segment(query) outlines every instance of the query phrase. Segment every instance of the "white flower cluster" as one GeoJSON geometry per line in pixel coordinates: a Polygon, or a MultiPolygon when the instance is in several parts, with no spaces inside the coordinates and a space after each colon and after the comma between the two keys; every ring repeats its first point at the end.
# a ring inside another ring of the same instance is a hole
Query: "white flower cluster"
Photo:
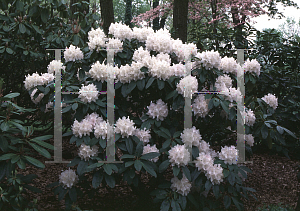
{"type": "Polygon", "coordinates": [[[126,135],[127,139],[128,137],[134,135],[136,128],[134,125],[135,123],[131,120],[130,120],[128,115],[128,118],[127,118],[123,116],[122,119],[119,118],[116,123],[115,126],[116,126],[115,131],[116,133],[120,133],[122,136],[123,139],[126,135]]]}
{"type": "Polygon", "coordinates": [[[225,98],[231,102],[236,101],[236,102],[241,101],[243,96],[242,95],[240,89],[240,88],[239,86],[237,90],[235,87],[230,87],[229,89],[224,85],[226,84],[222,83],[222,88],[221,92],[227,97],[225,98]]]}
{"type": "Polygon", "coordinates": [[[206,70],[210,70],[212,68],[218,68],[221,62],[221,58],[219,52],[214,52],[214,50],[210,51],[206,51],[201,53],[199,53],[195,56],[197,57],[201,60],[196,62],[196,66],[199,63],[203,64],[206,70]]]}
{"type": "Polygon", "coordinates": [[[192,105],[192,110],[194,113],[194,114],[197,118],[197,120],[199,116],[203,118],[207,115],[209,111],[208,107],[208,103],[206,102],[205,97],[204,95],[197,95],[197,97],[195,99],[193,104],[192,105]]]}
{"type": "Polygon", "coordinates": [[[114,136],[113,130],[113,126],[108,123],[108,121],[99,121],[95,124],[94,129],[94,134],[97,139],[99,139],[101,137],[103,139],[109,139],[114,136]]]}
{"type": "MultiPolygon", "coordinates": [[[[254,138],[252,134],[247,134],[249,135],[245,134],[245,138],[246,142],[249,146],[253,146],[254,144],[254,138]]],[[[244,140],[244,136],[242,134],[238,134],[239,138],[242,140],[244,140]]]]}
{"type": "Polygon", "coordinates": [[[204,141],[205,140],[201,140],[198,144],[198,148],[200,153],[202,152],[210,154],[211,157],[213,158],[218,156],[218,152],[217,154],[212,148],[211,150],[210,145],[209,143],[204,141]]]}
{"type": "MultiPolygon", "coordinates": [[[[97,61],[92,65],[90,70],[89,71],[89,75],[95,80],[99,81],[101,80],[102,84],[106,79],[107,81],[108,74],[107,69],[107,65],[104,64],[104,61],[101,65],[99,61],[97,61]]],[[[116,67],[112,67],[114,72],[114,79],[116,79],[116,72],[118,68],[116,67]]]]}
{"type": "Polygon", "coordinates": [[[261,99],[263,100],[271,107],[275,110],[278,106],[278,98],[276,98],[276,96],[272,94],[268,93],[270,94],[266,95],[262,98],[261,99]]]}
{"type": "Polygon", "coordinates": [[[98,28],[95,30],[93,27],[92,30],[88,32],[88,36],[89,42],[88,41],[89,50],[92,51],[96,49],[96,50],[98,53],[100,49],[106,47],[105,40],[104,41],[105,35],[105,34],[102,29],[98,28]]]}
{"type": "Polygon", "coordinates": [[[30,77],[29,73],[26,77],[25,75],[25,81],[23,82],[26,89],[27,90],[29,91],[30,89],[39,85],[46,85],[50,82],[54,80],[54,75],[49,73],[44,73],[40,76],[37,72],[35,73],[33,73],[30,77]]]}
{"type": "MultiPolygon", "coordinates": [[[[156,144],[155,144],[152,146],[149,145],[151,144],[146,144],[148,145],[144,146],[142,155],[147,154],[151,152],[158,152],[159,154],[159,151],[156,146],[156,144]]],[[[158,155],[157,157],[150,159],[150,161],[155,162],[157,162],[159,159],[158,155]]]]}
{"type": "Polygon", "coordinates": [[[148,36],[152,34],[154,34],[154,30],[150,27],[139,28],[135,27],[133,29],[133,38],[135,38],[141,42],[145,42],[146,41],[148,36]]]}
{"type": "Polygon", "coordinates": [[[221,59],[221,64],[220,62],[219,70],[222,70],[224,74],[225,73],[234,73],[232,74],[236,75],[239,68],[239,65],[234,58],[230,57],[229,59],[226,55],[225,57],[221,59]]]}
{"type": "Polygon", "coordinates": [[[170,75],[175,76],[177,76],[182,78],[183,77],[186,75],[185,70],[186,72],[185,67],[182,63],[176,64],[173,63],[173,65],[169,67],[171,68],[169,69],[172,74],[170,75]]]}
{"type": "Polygon", "coordinates": [[[119,48],[122,48],[123,44],[118,38],[114,39],[115,38],[109,38],[109,40],[107,44],[106,43],[106,48],[109,49],[120,49],[120,50],[115,51],[116,53],[121,52],[122,52],[122,50],[119,48]]]}
{"type": "Polygon", "coordinates": [[[34,97],[34,96],[38,89],[34,89],[31,95],[31,100],[36,104],[38,104],[44,96],[43,92],[42,94],[41,92],[35,100],[34,97]]]}
{"type": "Polygon", "coordinates": [[[47,70],[49,74],[54,74],[55,70],[62,69],[65,71],[65,67],[66,68],[61,61],[62,60],[54,60],[52,61],[51,61],[47,68],[47,70]]]}
{"type": "Polygon", "coordinates": [[[142,129],[144,130],[138,129],[136,129],[134,135],[138,137],[140,140],[141,141],[145,142],[144,143],[144,144],[149,142],[149,141],[151,138],[150,130],[146,130],[146,128],[142,129]]]}
{"type": "Polygon", "coordinates": [[[241,111],[241,115],[243,119],[244,118],[245,119],[244,124],[248,125],[249,126],[253,126],[255,122],[256,118],[254,112],[250,109],[249,108],[247,112],[243,111],[241,111]]]}
{"type": "MultiPolygon", "coordinates": [[[[44,113],[50,112],[51,110],[52,108],[53,110],[53,102],[48,102],[46,105],[46,107],[44,113]]],[[[66,107],[66,103],[62,103],[61,106],[62,107],[66,107]]]]}
{"type": "Polygon", "coordinates": [[[175,40],[171,38],[172,46],[172,53],[173,51],[176,55],[179,62],[183,62],[185,60],[185,56],[187,53],[191,53],[193,55],[191,55],[192,57],[196,55],[197,53],[197,48],[195,44],[191,43],[187,44],[183,44],[181,40],[177,39],[175,40]]]}
{"type": "Polygon", "coordinates": [[[146,44],[145,43],[147,50],[151,51],[152,50],[158,52],[166,53],[171,54],[173,49],[172,48],[172,43],[171,36],[168,30],[164,29],[161,29],[157,31],[155,32],[157,33],[151,34],[147,37],[146,44]]]}
{"type": "Polygon", "coordinates": [[[192,187],[192,185],[190,181],[185,177],[185,175],[184,174],[181,180],[180,180],[176,177],[175,177],[171,179],[171,183],[172,183],[170,188],[174,191],[175,191],[184,196],[188,196],[187,195],[190,191],[192,187]]]}
{"type": "Polygon", "coordinates": [[[200,134],[199,130],[196,129],[194,125],[192,128],[185,128],[181,134],[180,138],[181,138],[183,143],[188,146],[191,147],[194,145],[194,146],[198,146],[199,145],[199,141],[202,140],[202,136],[200,134]]]}
{"type": "Polygon", "coordinates": [[[233,164],[237,164],[238,158],[238,151],[235,146],[229,146],[231,147],[226,146],[223,148],[222,146],[221,152],[219,154],[219,158],[225,161],[223,162],[226,164],[232,165],[233,164]]]}
{"type": "Polygon", "coordinates": [[[200,171],[204,172],[208,170],[208,168],[214,164],[214,161],[210,154],[204,152],[200,152],[199,155],[200,156],[196,158],[196,162],[195,166],[199,169],[197,170],[200,171]]]}
{"type": "Polygon", "coordinates": [[[79,179],[74,170],[71,170],[70,168],[67,170],[63,171],[59,177],[59,182],[63,185],[65,189],[70,188],[77,183],[79,179]]]}
{"type": "Polygon", "coordinates": [[[256,59],[252,59],[250,62],[249,57],[244,64],[244,66],[245,72],[249,72],[252,73],[250,72],[256,73],[257,76],[261,75],[260,74],[260,68],[261,68],[259,63],[258,63],[256,59]]]}
{"type": "Polygon", "coordinates": [[[133,62],[130,67],[127,63],[125,66],[122,66],[119,68],[114,69],[116,70],[117,79],[115,82],[116,84],[119,80],[122,83],[130,83],[132,79],[133,80],[135,81],[143,79],[145,77],[144,72],[140,71],[140,70],[143,66],[143,64],[139,62],[133,62]]]}
{"type": "Polygon", "coordinates": [[[92,101],[94,102],[98,99],[98,95],[99,95],[98,91],[95,85],[94,84],[90,84],[86,86],[82,85],[82,87],[83,88],[79,89],[79,93],[80,93],[78,98],[80,98],[82,102],[87,103],[91,103],[92,101]]]}
{"type": "Polygon", "coordinates": [[[168,109],[167,104],[166,104],[160,99],[159,99],[156,104],[151,101],[150,106],[148,106],[146,107],[150,110],[146,113],[153,119],[156,118],[158,122],[159,120],[162,121],[167,117],[168,113],[168,109]]]}
{"type": "Polygon", "coordinates": [[[171,63],[171,59],[169,54],[165,53],[160,53],[156,55],[156,58],[162,61],[164,61],[168,63],[169,65],[171,63]]]}
{"type": "Polygon", "coordinates": [[[121,24],[122,23],[112,23],[109,28],[109,34],[111,34],[116,38],[120,39],[121,41],[125,41],[125,39],[131,40],[133,37],[133,33],[129,26],[121,24]]]}
{"type": "Polygon", "coordinates": [[[134,53],[132,59],[133,61],[140,62],[144,65],[142,66],[149,67],[151,65],[152,59],[150,55],[150,52],[148,50],[144,50],[142,46],[141,47],[134,51],[134,53]]]}
{"type": "Polygon", "coordinates": [[[166,61],[158,59],[159,58],[153,57],[151,58],[151,62],[149,66],[149,75],[153,77],[159,78],[161,80],[163,79],[165,81],[172,76],[172,72],[170,70],[170,63],[166,61]]]}
{"type": "Polygon", "coordinates": [[[79,47],[76,47],[72,45],[70,45],[70,47],[65,50],[64,54],[65,62],[73,61],[73,62],[77,60],[82,60],[84,57],[83,53],[80,49],[79,47]]]}
{"type": "Polygon", "coordinates": [[[171,148],[168,152],[169,152],[169,156],[168,157],[170,160],[171,165],[173,166],[177,165],[178,167],[182,166],[187,165],[190,160],[190,154],[188,150],[186,149],[184,145],[181,145],[177,144],[177,145],[171,148]]]}
{"type": "Polygon", "coordinates": [[[223,182],[224,175],[223,174],[223,167],[222,169],[221,164],[215,164],[211,166],[210,166],[207,170],[205,174],[206,177],[210,179],[213,185],[217,184],[221,184],[219,183],[223,182]]]}
{"type": "Polygon", "coordinates": [[[93,126],[90,122],[89,120],[85,119],[84,119],[80,122],[78,122],[75,118],[75,120],[72,126],[72,130],[73,134],[77,137],[79,136],[81,139],[83,135],[86,136],[90,136],[90,133],[93,132],[93,126]]]}
{"type": "Polygon", "coordinates": [[[231,77],[226,74],[224,76],[220,76],[216,79],[216,83],[215,84],[216,90],[220,91],[223,90],[224,85],[223,85],[224,83],[227,88],[233,87],[232,86],[232,81],[231,77]]]}
{"type": "Polygon", "coordinates": [[[198,92],[198,82],[197,78],[190,75],[188,75],[180,80],[181,81],[177,84],[177,88],[176,90],[181,94],[185,96],[183,97],[190,97],[191,94],[195,92],[198,92]]]}
{"type": "Polygon", "coordinates": [[[99,147],[95,145],[92,148],[88,145],[82,144],[81,145],[79,149],[79,153],[78,154],[82,161],[83,160],[87,161],[91,158],[90,157],[96,156],[98,155],[98,151],[99,147]]]}

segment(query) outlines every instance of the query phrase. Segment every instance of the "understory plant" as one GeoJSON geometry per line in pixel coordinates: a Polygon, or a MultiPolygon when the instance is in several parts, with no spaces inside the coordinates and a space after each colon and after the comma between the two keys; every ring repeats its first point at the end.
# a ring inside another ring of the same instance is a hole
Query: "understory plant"
{"type": "MultiPolygon", "coordinates": [[[[131,28],[117,23],[110,26],[108,43],[104,41],[105,35],[101,28],[93,29],[89,32],[89,43],[82,50],[72,45],[64,51],[64,61],[53,61],[49,64],[47,73],[28,75],[23,83],[34,101],[46,112],[52,112],[54,96],[54,74],[59,68],[62,73],[62,91],[79,92],[79,96],[69,95],[64,96],[65,107],[61,110],[63,114],[72,114],[74,119],[71,130],[62,136],[70,136],[70,143],[75,143],[79,148],[78,156],[74,158],[68,166],[77,166],[77,172],[69,169],[61,173],[59,181],[50,184],[59,200],[65,199],[67,210],[83,195],[81,188],[88,188],[87,174],[93,174],[92,187],[96,189],[88,193],[90,197],[94,197],[101,183],[111,188],[123,180],[146,199],[154,195],[154,203],[160,203],[160,210],[185,210],[193,206],[201,210],[217,210],[230,209],[233,204],[239,211],[244,209],[241,197],[247,198],[256,190],[243,186],[243,179],[247,178],[246,172],[252,173],[250,169],[244,166],[237,165],[238,151],[234,146],[223,146],[220,152],[213,151],[209,146],[222,145],[226,134],[233,134],[236,129],[237,99],[242,97],[240,90],[235,88],[238,73],[245,72],[245,88],[254,89],[262,68],[256,60],[247,60],[242,67],[232,58],[222,57],[215,51],[198,52],[193,44],[184,44],[179,40],[171,39],[169,32],[162,29],[156,32],[149,28],[131,28]],[[98,93],[107,90],[107,79],[112,75],[115,80],[115,124],[111,125],[107,122],[106,96],[98,93]],[[193,128],[184,128],[184,99],[192,92],[215,90],[220,94],[197,95],[192,102],[193,113],[192,118],[193,128]],[[124,163],[98,163],[106,160],[107,141],[115,132],[115,150],[122,154],[115,159],[124,163]],[[115,52],[113,72],[107,73],[107,53],[105,49],[119,49],[115,52]],[[192,54],[192,76],[185,72],[185,54],[192,54]],[[146,190],[141,181],[141,174],[148,174],[150,178],[150,189],[146,190]],[[166,169],[171,169],[174,178],[167,178],[166,169]],[[215,199],[210,199],[206,196],[212,192],[215,199]],[[185,147],[192,147],[191,154],[185,147]],[[194,162],[189,162],[191,157],[194,162]]],[[[271,93],[266,94],[260,98],[256,96],[246,96],[245,101],[246,110],[241,114],[244,118],[246,149],[251,152],[251,146],[260,141],[271,142],[275,139],[281,141],[284,131],[293,136],[289,130],[278,125],[274,118],[278,103],[277,97],[271,93]]]]}

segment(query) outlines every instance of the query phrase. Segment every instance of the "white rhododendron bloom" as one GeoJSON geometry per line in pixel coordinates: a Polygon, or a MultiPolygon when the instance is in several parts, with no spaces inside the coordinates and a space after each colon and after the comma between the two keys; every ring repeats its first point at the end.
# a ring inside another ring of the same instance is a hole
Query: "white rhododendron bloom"
{"type": "Polygon", "coordinates": [[[91,51],[96,50],[96,52],[99,52],[102,48],[106,47],[105,40],[104,41],[103,37],[99,37],[97,36],[95,37],[88,42],[89,50],[91,51]]]}
{"type": "Polygon", "coordinates": [[[151,138],[150,130],[146,130],[146,128],[142,129],[144,130],[138,129],[136,129],[134,133],[134,135],[138,137],[140,140],[141,141],[145,142],[144,143],[144,144],[149,142],[149,141],[151,138]]]}
{"type": "Polygon", "coordinates": [[[52,61],[51,61],[47,68],[48,73],[50,74],[54,74],[55,70],[61,69],[65,71],[65,67],[66,68],[61,61],[62,60],[54,60],[52,61]]]}
{"type": "Polygon", "coordinates": [[[180,180],[176,177],[175,177],[171,179],[171,183],[172,183],[170,188],[174,191],[175,191],[180,194],[184,196],[187,196],[190,191],[192,187],[192,185],[190,181],[185,177],[185,175],[184,174],[181,180],[180,180]]]}
{"type": "Polygon", "coordinates": [[[172,52],[174,52],[178,58],[177,60],[181,62],[183,62],[185,58],[184,51],[185,47],[184,49],[184,45],[180,39],[178,38],[175,40],[171,38],[172,50],[172,52]]]}
{"type": "Polygon", "coordinates": [[[93,38],[98,37],[102,38],[106,37],[106,36],[102,29],[101,28],[97,28],[96,31],[93,27],[88,33],[88,38],[90,42],[93,38]]]}
{"type": "MultiPolygon", "coordinates": [[[[48,102],[46,105],[46,107],[44,113],[50,112],[53,108],[53,102],[48,102]]],[[[61,107],[66,107],[67,106],[66,103],[61,103],[61,107]]]]}
{"type": "Polygon", "coordinates": [[[31,95],[31,100],[36,104],[38,104],[44,96],[44,94],[42,93],[39,94],[38,97],[37,96],[35,100],[34,97],[34,96],[38,89],[34,89],[31,95]]]}
{"type": "Polygon", "coordinates": [[[244,68],[246,73],[248,72],[252,73],[256,73],[257,76],[261,75],[260,74],[260,68],[261,68],[259,63],[258,63],[256,59],[252,59],[250,62],[249,58],[245,61],[244,66],[244,68]]]}
{"type": "Polygon", "coordinates": [[[242,95],[241,90],[240,92],[240,88],[239,86],[237,90],[235,87],[230,87],[229,89],[224,85],[226,84],[222,83],[221,92],[223,94],[226,96],[226,100],[228,100],[232,103],[234,101],[239,102],[237,101],[241,101],[243,96],[242,95]]]}
{"type": "Polygon", "coordinates": [[[134,130],[135,132],[136,128],[134,125],[135,123],[131,120],[130,120],[128,115],[128,118],[127,118],[123,116],[122,119],[119,118],[116,123],[115,126],[116,126],[115,131],[116,133],[120,133],[122,136],[123,139],[126,135],[127,139],[130,136],[134,135],[134,130]]]}
{"type": "Polygon", "coordinates": [[[79,136],[81,139],[83,135],[86,136],[90,136],[90,134],[93,130],[93,125],[86,119],[84,119],[80,122],[78,122],[75,118],[75,120],[72,126],[72,130],[73,134],[77,137],[79,136]]]}
{"type": "Polygon", "coordinates": [[[210,70],[212,68],[218,68],[221,62],[221,58],[219,54],[219,52],[214,52],[214,50],[210,51],[206,51],[196,55],[196,57],[200,58],[200,61],[197,61],[197,63],[202,63],[206,70],[210,70]]]}
{"type": "Polygon", "coordinates": [[[64,54],[65,62],[73,61],[73,62],[77,60],[82,60],[84,57],[83,53],[80,49],[79,47],[76,47],[72,45],[70,45],[70,47],[65,50],[64,54]]]}
{"type": "Polygon", "coordinates": [[[133,62],[131,66],[130,67],[127,63],[125,66],[121,66],[119,69],[116,69],[117,80],[114,82],[116,83],[120,81],[122,83],[129,83],[133,80],[140,80],[145,77],[144,73],[141,71],[139,70],[142,68],[143,64],[139,62],[133,62]]]}
{"type": "Polygon", "coordinates": [[[116,38],[120,39],[121,41],[125,41],[125,39],[131,40],[133,37],[133,33],[130,27],[124,24],[118,23],[112,23],[109,28],[109,34],[111,34],[116,38]]]}
{"type": "Polygon", "coordinates": [[[243,111],[241,111],[241,115],[243,119],[244,117],[245,122],[244,120],[244,124],[248,125],[249,126],[253,126],[255,122],[256,118],[254,112],[250,109],[249,108],[247,112],[243,111]]]}
{"type": "Polygon", "coordinates": [[[76,175],[75,171],[69,168],[68,170],[63,171],[59,177],[59,182],[63,185],[65,189],[70,188],[77,183],[79,179],[78,176],[79,175],[76,175]]]}
{"type": "Polygon", "coordinates": [[[219,69],[223,71],[223,73],[232,73],[236,75],[238,70],[239,66],[235,59],[231,57],[229,59],[226,55],[225,57],[221,59],[221,63],[220,64],[219,69]]]}
{"type": "Polygon", "coordinates": [[[263,100],[271,107],[275,110],[278,106],[278,98],[276,98],[276,96],[272,94],[268,93],[270,94],[266,95],[262,98],[261,99],[263,100]]]}
{"type": "Polygon", "coordinates": [[[197,95],[197,97],[195,99],[193,104],[192,105],[192,111],[193,111],[195,116],[198,118],[199,116],[203,118],[207,115],[209,111],[208,106],[208,104],[206,100],[205,101],[205,96],[203,95],[197,95]]]}
{"type": "Polygon", "coordinates": [[[86,114],[88,115],[84,118],[87,120],[93,125],[93,128],[96,124],[96,123],[104,121],[103,120],[103,118],[98,116],[100,115],[94,112],[91,114],[86,114]]]}
{"type": "Polygon", "coordinates": [[[209,153],[201,152],[200,154],[199,152],[199,157],[196,158],[196,162],[195,165],[198,169],[198,171],[203,171],[201,172],[207,171],[208,168],[214,164],[214,160],[213,159],[209,153]]]}
{"type": "MultiPolygon", "coordinates": [[[[100,79],[102,83],[107,80],[108,74],[107,69],[107,65],[104,64],[104,61],[101,65],[99,61],[97,61],[92,65],[90,71],[89,69],[89,74],[93,79],[94,80],[100,81],[100,79]]],[[[116,71],[116,68],[113,67],[112,69],[113,69],[114,79],[116,79],[116,73],[114,71],[116,71]]]]}
{"type": "Polygon", "coordinates": [[[106,43],[106,48],[109,49],[121,49],[113,52],[117,52],[115,53],[119,52],[122,52],[121,47],[122,49],[123,43],[118,38],[114,39],[115,38],[109,38],[109,40],[107,44],[106,43]]]}
{"type": "Polygon", "coordinates": [[[151,59],[151,63],[149,64],[149,68],[148,72],[150,76],[158,78],[165,81],[169,79],[172,75],[172,73],[170,70],[170,63],[163,60],[161,60],[155,57],[152,57],[151,59]]]}
{"type": "Polygon", "coordinates": [[[140,28],[134,27],[133,30],[133,38],[134,38],[140,41],[140,42],[144,42],[148,39],[147,38],[150,34],[154,34],[155,33],[153,29],[150,27],[146,27],[140,28]]]}
{"type": "Polygon", "coordinates": [[[191,57],[192,57],[196,56],[197,52],[197,46],[193,43],[187,43],[189,44],[184,44],[184,53],[185,57],[191,55],[191,57]]]}
{"type": "Polygon", "coordinates": [[[231,165],[233,164],[237,164],[238,158],[238,151],[235,146],[229,146],[231,147],[226,146],[223,148],[222,146],[221,152],[219,154],[219,158],[222,160],[224,160],[224,163],[227,164],[231,165]]]}
{"type": "Polygon", "coordinates": [[[213,185],[217,184],[221,184],[219,183],[223,182],[224,175],[223,174],[223,167],[222,169],[221,164],[215,164],[211,166],[210,165],[205,174],[205,175],[208,179],[209,178],[213,185]]]}
{"type": "Polygon", "coordinates": [[[152,59],[150,55],[150,52],[148,50],[144,50],[142,46],[140,47],[136,50],[134,52],[132,59],[133,61],[140,62],[144,65],[142,66],[149,67],[151,63],[151,59],[152,59]]]}
{"type": "Polygon", "coordinates": [[[168,113],[168,109],[167,104],[166,104],[160,99],[159,99],[156,104],[151,101],[150,106],[147,106],[147,107],[149,111],[147,113],[152,119],[156,118],[157,121],[162,121],[167,117],[168,113]]]}
{"type": "Polygon", "coordinates": [[[191,94],[195,92],[198,92],[198,82],[197,78],[190,75],[187,76],[181,79],[177,85],[177,89],[176,90],[181,94],[185,96],[183,97],[190,97],[191,94]]]}
{"type": "Polygon", "coordinates": [[[170,64],[171,63],[171,59],[169,54],[164,53],[160,53],[156,55],[156,58],[162,61],[165,61],[169,63],[170,64]]]}
{"type": "Polygon", "coordinates": [[[243,143],[245,139],[246,141],[246,142],[249,146],[253,146],[254,144],[254,138],[252,134],[248,134],[247,136],[246,133],[244,138],[243,134],[238,134],[238,136],[243,143]]]}
{"type": "Polygon", "coordinates": [[[170,72],[172,72],[171,76],[172,75],[173,76],[177,76],[182,78],[182,77],[186,76],[185,70],[186,71],[185,67],[182,63],[176,64],[173,63],[172,67],[171,65],[170,68],[170,72]]]}
{"type": "Polygon", "coordinates": [[[185,128],[181,134],[180,138],[181,138],[183,143],[188,146],[191,147],[194,145],[194,146],[198,146],[199,144],[199,142],[202,138],[198,129],[194,128],[196,127],[194,126],[191,128],[185,128]]]}
{"type": "Polygon", "coordinates": [[[146,44],[146,49],[150,51],[152,50],[158,52],[166,53],[171,54],[172,50],[172,45],[171,36],[169,31],[165,29],[161,29],[159,30],[153,34],[151,34],[147,37],[146,44]]]}
{"type": "Polygon", "coordinates": [[[52,81],[54,80],[54,75],[49,73],[43,73],[41,76],[42,79],[44,83],[44,85],[46,85],[52,81]]]}
{"type": "Polygon", "coordinates": [[[98,155],[98,151],[99,147],[95,145],[92,148],[88,145],[82,144],[81,145],[79,149],[79,153],[78,154],[82,161],[83,160],[87,161],[91,158],[90,157],[96,156],[98,155]]]}
{"type": "Polygon", "coordinates": [[[216,83],[215,84],[216,90],[221,91],[223,86],[222,87],[223,82],[227,88],[233,87],[232,86],[232,81],[231,77],[226,74],[224,76],[220,76],[216,79],[216,83]]]}
{"type": "Polygon", "coordinates": [[[112,131],[113,131],[113,127],[108,123],[106,122],[108,121],[100,121],[102,122],[97,122],[94,127],[94,134],[97,139],[101,138],[104,139],[109,139],[113,136],[112,131]]]}
{"type": "MultiPolygon", "coordinates": [[[[156,144],[155,144],[152,146],[149,145],[151,144],[146,144],[148,145],[144,146],[142,155],[147,154],[152,152],[156,152],[159,153],[159,151],[156,146],[156,144]]],[[[155,162],[157,162],[159,160],[159,156],[156,157],[151,159],[150,160],[150,161],[155,162]]]]}
{"type": "Polygon", "coordinates": [[[178,167],[187,165],[190,160],[190,154],[188,150],[186,149],[184,145],[181,145],[177,144],[177,145],[171,148],[168,152],[169,152],[169,156],[168,157],[170,160],[171,165],[173,166],[177,165],[178,167]]]}
{"type": "Polygon", "coordinates": [[[90,84],[86,86],[82,85],[82,87],[79,91],[79,93],[80,93],[78,98],[79,98],[85,103],[91,103],[92,101],[94,102],[98,99],[98,95],[99,95],[98,91],[95,85],[94,84],[90,84]]]}
{"type": "Polygon", "coordinates": [[[209,143],[204,141],[205,140],[200,140],[198,146],[199,152],[203,152],[207,153],[208,152],[210,148],[210,144],[209,143]]]}
{"type": "Polygon", "coordinates": [[[36,72],[37,73],[33,73],[30,77],[29,73],[28,76],[25,76],[25,81],[23,82],[26,89],[27,90],[29,91],[30,89],[39,85],[44,85],[44,81],[42,77],[36,72]]]}

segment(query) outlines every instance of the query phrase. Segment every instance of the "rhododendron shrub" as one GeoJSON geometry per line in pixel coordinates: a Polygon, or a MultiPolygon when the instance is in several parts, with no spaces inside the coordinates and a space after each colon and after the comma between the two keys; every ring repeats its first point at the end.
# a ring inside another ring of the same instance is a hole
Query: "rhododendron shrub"
{"type": "MultiPolygon", "coordinates": [[[[85,174],[92,174],[92,188],[98,188],[101,183],[112,188],[122,180],[133,187],[141,187],[141,174],[148,174],[155,182],[151,194],[156,197],[153,202],[159,202],[163,211],[172,206],[183,210],[192,205],[202,209],[216,206],[229,208],[232,200],[234,205],[240,210],[243,206],[240,199],[254,189],[242,186],[242,180],[247,178],[245,171],[251,172],[248,168],[237,165],[238,151],[235,146],[222,146],[220,153],[210,148],[216,144],[221,144],[227,132],[236,130],[236,112],[237,101],[243,97],[240,90],[235,88],[237,75],[245,70],[245,79],[259,77],[260,67],[255,61],[247,61],[242,68],[233,58],[221,58],[217,51],[198,52],[193,44],[184,44],[179,40],[173,40],[168,31],[162,29],[156,32],[148,28],[130,30],[127,26],[115,23],[109,29],[110,39],[105,43],[102,29],[93,29],[88,33],[89,41],[86,47],[82,49],[71,46],[64,51],[65,63],[55,62],[49,63],[48,74],[27,76],[24,83],[26,88],[33,95],[33,100],[41,105],[41,109],[48,112],[53,108],[54,92],[54,82],[50,80],[57,68],[62,68],[62,91],[76,91],[78,95],[64,95],[64,102],[67,106],[61,110],[63,114],[74,113],[71,130],[63,135],[70,136],[70,143],[75,143],[78,147],[78,156],[74,158],[68,166],[77,166],[76,176],[73,172],[62,173],[60,183],[56,182],[52,186],[63,184],[57,187],[56,192],[62,191],[58,199],[66,198],[66,203],[76,202],[77,195],[81,196],[78,186],[84,187],[88,183],[85,174]],[[115,79],[115,124],[111,125],[107,120],[107,96],[100,92],[107,91],[107,51],[102,48],[117,48],[123,47],[114,53],[115,62],[113,78],[115,79]],[[193,128],[184,128],[184,98],[189,97],[192,92],[215,90],[221,94],[200,95],[194,94],[192,102],[193,128]],[[115,137],[115,149],[118,154],[115,159],[124,163],[100,163],[106,160],[107,140],[113,136],[115,137]],[[192,75],[185,73],[185,58],[189,53],[192,57],[192,75]],[[167,169],[171,169],[174,177],[170,181],[164,178],[167,169]],[[224,137],[216,140],[215,135],[221,131],[224,137]],[[204,192],[213,194],[214,198],[209,200],[204,192]],[[186,149],[187,145],[193,149],[191,153],[186,149]]],[[[266,106],[276,106],[276,99],[269,95],[260,100],[256,100],[250,110],[246,105],[246,111],[242,113],[246,130],[246,146],[250,148],[255,142],[255,138],[261,138],[260,131],[252,129],[263,122],[262,117],[256,115],[256,112],[263,112],[266,106]]],[[[138,188],[142,192],[147,190],[138,188]]]]}

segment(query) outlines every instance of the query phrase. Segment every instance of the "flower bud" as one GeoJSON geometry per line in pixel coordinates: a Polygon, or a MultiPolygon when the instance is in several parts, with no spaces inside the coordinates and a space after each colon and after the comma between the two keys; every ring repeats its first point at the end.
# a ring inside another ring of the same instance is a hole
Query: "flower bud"
{"type": "Polygon", "coordinates": [[[24,18],[25,21],[27,19],[27,15],[25,15],[24,18]]]}
{"type": "Polygon", "coordinates": [[[14,18],[14,21],[17,22],[17,20],[18,19],[14,18]]]}
{"type": "Polygon", "coordinates": [[[84,12],[84,15],[86,15],[86,11],[84,10],[83,14],[84,12]]]}
{"type": "Polygon", "coordinates": [[[19,15],[18,17],[18,21],[21,22],[22,20],[22,19],[19,15]]]}
{"type": "Polygon", "coordinates": [[[61,22],[60,25],[61,28],[63,26],[61,22]]]}
{"type": "Polygon", "coordinates": [[[31,25],[32,21],[31,18],[29,22],[31,25]]]}
{"type": "Polygon", "coordinates": [[[61,32],[59,29],[58,34],[59,37],[61,33],[61,32]]]}
{"type": "Polygon", "coordinates": [[[3,24],[4,26],[6,23],[6,21],[4,21],[3,24]]]}
{"type": "Polygon", "coordinates": [[[70,25],[71,21],[71,20],[69,20],[68,22],[70,25]]]}
{"type": "Polygon", "coordinates": [[[8,47],[8,42],[6,42],[5,46],[8,47]]]}

